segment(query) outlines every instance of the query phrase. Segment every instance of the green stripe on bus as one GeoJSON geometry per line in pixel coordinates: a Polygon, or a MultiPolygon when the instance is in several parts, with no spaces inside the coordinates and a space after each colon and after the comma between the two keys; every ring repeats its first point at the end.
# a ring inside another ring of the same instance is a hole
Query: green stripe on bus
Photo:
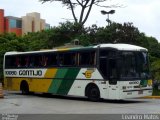
{"type": "MultiPolygon", "coordinates": [[[[54,77],[48,91],[50,93],[55,93],[56,94],[61,84],[63,79],[54,79],[54,77]]],[[[57,74],[56,72],[55,78],[64,78],[68,70],[69,69],[58,69],[57,74]]]]}
{"type": "Polygon", "coordinates": [[[72,68],[70,69],[69,69],[62,82],[61,83],[60,88],[58,90],[57,94],[66,95],[67,95],[72,85],[76,78],[76,77],[78,74],[80,70],[80,68],[72,68]]]}

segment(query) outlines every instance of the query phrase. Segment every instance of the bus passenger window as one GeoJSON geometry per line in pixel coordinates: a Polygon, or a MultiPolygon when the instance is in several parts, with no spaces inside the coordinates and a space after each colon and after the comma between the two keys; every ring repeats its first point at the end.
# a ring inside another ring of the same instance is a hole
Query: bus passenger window
{"type": "Polygon", "coordinates": [[[20,58],[18,57],[16,57],[16,65],[17,67],[21,67],[20,62],[20,58]]]}
{"type": "Polygon", "coordinates": [[[42,54],[40,62],[40,66],[43,66],[41,67],[46,66],[47,66],[48,61],[48,57],[43,55],[42,54]]]}
{"type": "Polygon", "coordinates": [[[24,55],[19,57],[20,61],[20,65],[22,66],[19,67],[23,67],[21,68],[25,67],[26,63],[25,60],[26,57],[24,55]]]}
{"type": "Polygon", "coordinates": [[[60,54],[59,57],[59,65],[62,66],[71,66],[76,65],[76,54],[74,53],[62,53],[64,54],[60,54]]]}
{"type": "Polygon", "coordinates": [[[29,67],[29,56],[26,56],[25,61],[25,67],[29,67]]]}
{"type": "Polygon", "coordinates": [[[64,54],[64,65],[69,66],[77,65],[76,64],[76,54],[74,53],[68,53],[64,54]]]}
{"type": "Polygon", "coordinates": [[[29,65],[29,67],[34,67],[34,57],[32,55],[29,65]]]}
{"type": "Polygon", "coordinates": [[[63,56],[61,56],[63,55],[59,56],[59,66],[62,66],[64,62],[63,61],[63,56]]]}
{"type": "Polygon", "coordinates": [[[82,65],[87,66],[91,66],[95,65],[96,62],[95,51],[91,51],[87,52],[80,52],[79,55],[79,65],[81,65],[84,66],[82,65]]]}
{"type": "Polygon", "coordinates": [[[48,60],[47,66],[49,67],[53,66],[57,66],[58,64],[58,59],[57,54],[48,54],[48,58],[47,62],[48,60]]]}
{"type": "Polygon", "coordinates": [[[17,67],[16,61],[16,57],[14,56],[6,56],[5,59],[5,68],[13,68],[17,67]]]}
{"type": "Polygon", "coordinates": [[[71,54],[71,63],[72,65],[76,65],[77,63],[77,54],[75,52],[72,56],[71,54]]]}

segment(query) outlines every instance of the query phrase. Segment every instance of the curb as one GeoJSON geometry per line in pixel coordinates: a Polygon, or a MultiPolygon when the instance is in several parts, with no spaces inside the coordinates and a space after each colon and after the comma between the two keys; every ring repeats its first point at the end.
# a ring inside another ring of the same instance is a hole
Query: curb
{"type": "Polygon", "coordinates": [[[143,97],[141,98],[145,98],[148,99],[146,98],[151,99],[160,99],[160,96],[145,96],[147,97],[143,97]]]}

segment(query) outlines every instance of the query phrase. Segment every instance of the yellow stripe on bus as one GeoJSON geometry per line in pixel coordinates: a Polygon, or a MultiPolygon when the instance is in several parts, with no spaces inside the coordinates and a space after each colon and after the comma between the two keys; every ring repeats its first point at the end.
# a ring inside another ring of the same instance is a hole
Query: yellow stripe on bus
{"type": "Polygon", "coordinates": [[[57,69],[47,69],[47,70],[44,76],[46,78],[54,78],[55,74],[56,76],[57,69]]]}
{"type": "MultiPolygon", "coordinates": [[[[34,80],[33,78],[31,83],[30,86],[29,90],[30,88],[30,91],[39,92],[48,92],[48,89],[52,81],[52,79],[37,79],[35,78],[34,80]]],[[[29,80],[28,83],[30,83],[29,81],[31,81],[29,80]]]]}
{"type": "Polygon", "coordinates": [[[58,48],[57,51],[66,51],[70,49],[67,48],[58,48]]]}

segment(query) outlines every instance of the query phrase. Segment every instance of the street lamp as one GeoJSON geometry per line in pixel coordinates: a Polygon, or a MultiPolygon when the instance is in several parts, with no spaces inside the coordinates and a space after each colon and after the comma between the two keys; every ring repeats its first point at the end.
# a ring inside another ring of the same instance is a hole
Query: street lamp
{"type": "Polygon", "coordinates": [[[114,14],[115,12],[115,10],[111,10],[107,12],[108,11],[102,10],[101,9],[101,14],[106,15],[107,13],[108,17],[106,20],[108,23],[108,27],[110,22],[109,18],[109,14],[114,14]]]}

